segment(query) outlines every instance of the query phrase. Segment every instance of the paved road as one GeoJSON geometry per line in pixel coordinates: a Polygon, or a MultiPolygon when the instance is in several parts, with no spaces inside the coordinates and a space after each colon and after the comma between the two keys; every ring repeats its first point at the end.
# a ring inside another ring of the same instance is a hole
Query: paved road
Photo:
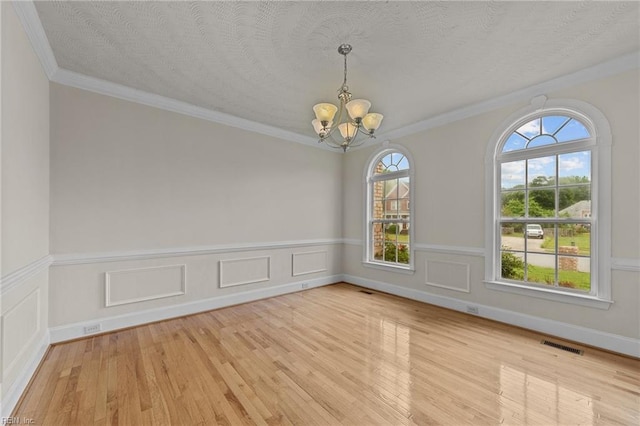
{"type": "MultiPolygon", "coordinates": [[[[527,248],[528,254],[527,258],[529,263],[538,266],[554,268],[555,266],[555,257],[541,247],[543,239],[531,239],[527,239],[527,248]]],[[[502,245],[508,246],[511,250],[525,250],[525,239],[520,237],[502,236],[502,245]]],[[[578,258],[578,270],[581,272],[590,272],[590,258],[582,258],[578,258]]],[[[524,254],[514,253],[523,260],[524,254]]]]}

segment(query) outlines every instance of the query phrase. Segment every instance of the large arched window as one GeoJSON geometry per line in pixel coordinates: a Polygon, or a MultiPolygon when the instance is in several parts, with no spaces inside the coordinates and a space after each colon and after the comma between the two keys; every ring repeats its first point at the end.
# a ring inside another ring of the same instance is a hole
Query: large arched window
{"type": "Polygon", "coordinates": [[[397,267],[411,270],[413,265],[412,234],[412,203],[411,163],[406,151],[399,147],[394,148],[386,147],[374,155],[368,164],[366,176],[367,186],[367,218],[365,262],[373,265],[397,267]]]}
{"type": "Polygon", "coordinates": [[[582,301],[592,299],[608,300],[610,296],[608,274],[609,248],[604,240],[609,240],[607,189],[602,184],[608,182],[610,155],[610,138],[605,118],[593,107],[587,108],[597,119],[580,109],[548,106],[522,115],[516,120],[512,121],[494,142],[491,162],[492,172],[490,186],[491,211],[488,216],[491,221],[488,245],[487,281],[496,289],[535,290],[549,298],[571,296],[582,301]]]}

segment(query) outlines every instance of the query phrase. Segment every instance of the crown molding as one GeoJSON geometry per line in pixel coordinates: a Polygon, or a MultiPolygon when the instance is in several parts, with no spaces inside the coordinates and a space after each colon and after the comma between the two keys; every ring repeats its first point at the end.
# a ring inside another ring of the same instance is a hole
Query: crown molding
{"type": "Polygon", "coordinates": [[[32,1],[18,1],[14,0],[12,3],[15,11],[31,43],[33,48],[43,67],[46,74],[50,80],[59,68],[34,4],[32,1]]]}
{"type": "Polygon", "coordinates": [[[52,77],[51,81],[64,85],[73,87],[165,110],[253,132],[322,149],[329,150],[326,146],[317,143],[317,139],[239,117],[197,106],[181,101],[89,76],[64,69],[58,68],[52,77]]]}
{"type": "MultiPolygon", "coordinates": [[[[521,102],[528,102],[532,99],[543,94],[571,87],[594,80],[604,78],[640,67],[640,50],[585,69],[550,80],[504,95],[450,111],[404,127],[377,135],[379,141],[392,140],[411,135],[484,113],[521,102]]],[[[354,150],[360,149],[376,144],[372,142],[355,148],[354,150]]]]}
{"type": "MultiPolygon", "coordinates": [[[[13,5],[41,63],[50,81],[69,86],[194,117],[269,136],[310,146],[332,152],[338,152],[324,144],[318,144],[317,139],[231,115],[197,106],[191,104],[67,70],[59,67],[32,0],[21,1],[13,0],[13,5]]],[[[603,63],[501,96],[463,107],[378,135],[377,141],[393,140],[434,128],[520,102],[527,101],[542,94],[570,87],[593,80],[606,77],[640,67],[640,50],[603,63]]],[[[353,151],[376,145],[376,140],[366,143],[349,151],[353,151]]]]}

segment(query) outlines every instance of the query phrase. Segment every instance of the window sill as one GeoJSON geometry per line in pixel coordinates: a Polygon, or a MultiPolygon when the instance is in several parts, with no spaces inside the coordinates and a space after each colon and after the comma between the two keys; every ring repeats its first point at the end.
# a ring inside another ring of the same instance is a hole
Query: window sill
{"type": "Polygon", "coordinates": [[[533,297],[542,299],[571,304],[585,306],[604,310],[608,310],[613,301],[604,299],[589,295],[575,294],[550,289],[529,287],[512,283],[493,281],[484,281],[485,285],[488,289],[533,297]]]}
{"type": "Polygon", "coordinates": [[[416,272],[411,266],[407,267],[397,266],[388,264],[371,262],[367,261],[363,261],[362,263],[364,267],[393,272],[412,275],[416,272]]]}

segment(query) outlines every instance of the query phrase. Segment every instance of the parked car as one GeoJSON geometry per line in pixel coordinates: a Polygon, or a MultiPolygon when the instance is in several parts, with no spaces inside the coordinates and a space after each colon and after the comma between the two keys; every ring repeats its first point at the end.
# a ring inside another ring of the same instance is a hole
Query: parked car
{"type": "Polygon", "coordinates": [[[540,224],[527,224],[526,229],[526,237],[529,238],[536,238],[543,239],[544,237],[544,232],[540,224]]]}

